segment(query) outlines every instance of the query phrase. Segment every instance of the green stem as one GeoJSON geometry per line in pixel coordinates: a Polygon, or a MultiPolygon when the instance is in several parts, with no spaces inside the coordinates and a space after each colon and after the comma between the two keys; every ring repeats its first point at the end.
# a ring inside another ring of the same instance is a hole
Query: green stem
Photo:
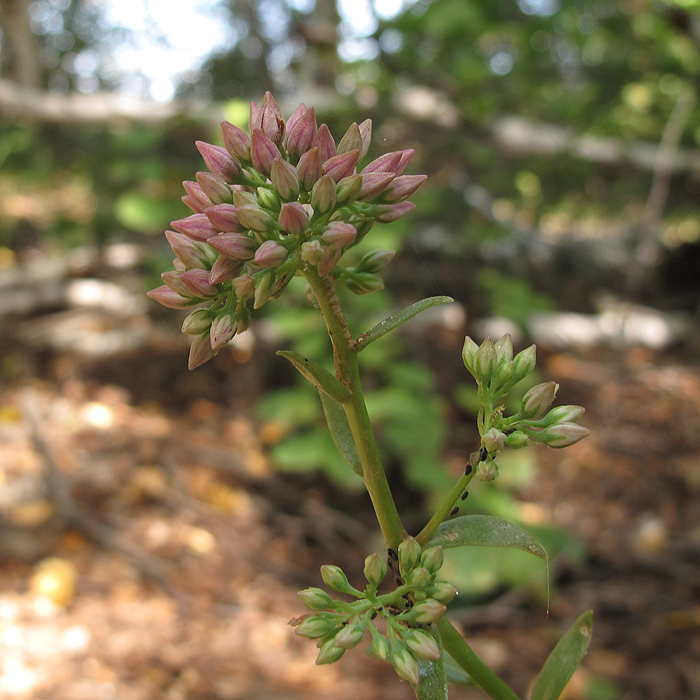
{"type": "Polygon", "coordinates": [[[457,502],[465,491],[473,477],[475,472],[474,468],[471,468],[469,472],[463,475],[454,486],[442,504],[437,510],[426,525],[416,537],[418,543],[423,547],[434,533],[438,526],[447,518],[457,502]]]}
{"type": "Polygon", "coordinates": [[[356,344],[349,330],[331,279],[319,276],[315,270],[309,267],[303,272],[320,306],[333,346],[335,373],[337,379],[351,391],[351,398],[343,405],[362,466],[364,480],[381,529],[388,547],[396,549],[406,536],[406,532],[401,521],[389,486],[367,410],[360,380],[356,344]]]}
{"type": "Polygon", "coordinates": [[[473,651],[447,618],[443,616],[438,625],[439,630],[444,648],[450,655],[469,675],[476,685],[482,688],[492,700],[520,700],[513,690],[492,671],[473,651]]]}

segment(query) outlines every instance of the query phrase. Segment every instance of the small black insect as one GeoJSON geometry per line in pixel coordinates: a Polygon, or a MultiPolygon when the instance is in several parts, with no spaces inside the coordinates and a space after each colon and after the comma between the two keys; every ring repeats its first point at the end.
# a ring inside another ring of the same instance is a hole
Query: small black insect
{"type": "Polygon", "coordinates": [[[468,498],[469,493],[470,492],[466,491],[461,495],[461,500],[466,500],[467,496],[468,498]]]}
{"type": "Polygon", "coordinates": [[[459,507],[457,506],[453,508],[450,513],[450,516],[452,516],[456,515],[459,511],[459,507]]]}

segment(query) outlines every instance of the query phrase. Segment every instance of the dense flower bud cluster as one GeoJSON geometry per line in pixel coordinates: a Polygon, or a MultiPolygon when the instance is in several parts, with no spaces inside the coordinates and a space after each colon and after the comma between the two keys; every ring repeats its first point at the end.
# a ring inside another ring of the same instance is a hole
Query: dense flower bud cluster
{"type": "Polygon", "coordinates": [[[360,242],[375,222],[392,222],[415,208],[408,200],[427,176],[402,174],[414,151],[410,149],[388,153],[357,169],[369,149],[372,129],[371,120],[352,125],[337,144],[326,125],[317,126],[314,110],[301,105],[286,122],[271,94],[267,92],[261,106],[251,102],[250,135],[227,121],[221,124],[222,147],[202,142],[196,142],[208,170],[183,184],[187,193],[182,199],[194,214],[171,223],[172,231],[165,232],[176,256],[173,271],[163,274],[164,285],[148,293],[152,298],[171,308],[185,308],[206,303],[207,313],[198,308],[183,324],[183,331],[194,337],[188,366],[192,369],[212,358],[236,333],[245,330],[250,322],[249,299],[255,309],[280,295],[295,274],[313,271],[322,276],[330,275],[357,293],[367,293],[384,287],[378,272],[392,259],[392,251],[371,252],[353,269],[338,265],[344,251],[360,242]]]}
{"type": "Polygon", "coordinates": [[[478,421],[481,437],[481,449],[474,454],[472,467],[477,468],[477,475],[488,482],[497,476],[498,471],[493,459],[504,446],[518,448],[537,443],[545,444],[551,447],[564,447],[574,444],[590,434],[590,430],[576,423],[585,411],[583,407],[571,405],[550,408],[559,387],[555,382],[550,381],[533,386],[523,397],[519,411],[510,417],[504,415],[505,408],[501,402],[507,393],[534,370],[536,361],[535,345],[530,346],[514,356],[510,335],[506,334],[495,343],[488,337],[478,346],[469,336],[465,340],[462,353],[464,365],[477,382],[481,408],[478,421]]]}
{"type": "Polygon", "coordinates": [[[299,594],[312,613],[290,621],[298,635],[317,640],[319,651],[316,664],[327,664],[338,660],[345,651],[359,645],[368,629],[371,640],[369,651],[379,658],[393,664],[399,676],[415,684],[420,680],[420,659],[437,659],[441,655],[433,624],[445,614],[446,606],[456,595],[456,589],[447,582],[437,580],[436,576],[443,562],[442,547],[433,547],[423,550],[414,538],[408,537],[399,547],[397,552],[389,550],[389,566],[375,553],[365,559],[364,575],[368,583],[364,591],[353,588],[339,566],[326,565],[321,570],[323,580],[330,588],[358,599],[350,603],[334,599],[320,588],[307,588],[299,594]],[[390,593],[378,595],[377,590],[390,568],[396,579],[397,587],[390,593]],[[382,618],[385,631],[381,632],[371,621],[382,618]]]}

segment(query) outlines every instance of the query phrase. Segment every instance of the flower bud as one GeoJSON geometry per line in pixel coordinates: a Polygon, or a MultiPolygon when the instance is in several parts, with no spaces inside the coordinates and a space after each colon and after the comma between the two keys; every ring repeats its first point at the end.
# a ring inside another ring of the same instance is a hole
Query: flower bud
{"type": "Polygon", "coordinates": [[[502,432],[495,428],[491,428],[482,435],[481,438],[482,444],[489,453],[500,451],[503,447],[507,436],[502,432]]]}
{"type": "Polygon", "coordinates": [[[433,575],[437,573],[442,566],[444,559],[444,554],[441,546],[436,546],[425,550],[421,555],[420,564],[424,567],[433,575]]]}
{"type": "Polygon", "coordinates": [[[233,182],[236,178],[238,174],[238,167],[226,149],[221,147],[206,143],[202,141],[196,141],[195,144],[201,155],[209,171],[226,182],[233,182]]]}
{"type": "Polygon", "coordinates": [[[194,240],[201,241],[205,241],[218,233],[204,213],[193,214],[183,219],[172,221],[171,225],[173,229],[188,236],[194,240]]]}
{"type": "Polygon", "coordinates": [[[482,343],[476,354],[475,361],[475,377],[480,384],[487,384],[490,380],[496,364],[496,352],[491,338],[487,337],[482,343]]]}
{"type": "Polygon", "coordinates": [[[234,160],[240,162],[250,162],[250,157],[251,139],[245,132],[236,126],[225,121],[221,123],[220,130],[223,144],[226,149],[234,160]]]}
{"type": "Polygon", "coordinates": [[[190,347],[188,362],[188,369],[192,370],[202,365],[214,357],[218,353],[211,347],[209,331],[195,338],[190,347]]]}
{"type": "Polygon", "coordinates": [[[430,584],[433,578],[432,574],[424,567],[417,567],[411,572],[409,579],[410,585],[420,589],[426,589],[430,584]]]}
{"type": "Polygon", "coordinates": [[[324,250],[322,244],[317,240],[303,242],[301,246],[300,255],[301,260],[311,265],[316,265],[321,261],[324,250]]]}
{"type": "Polygon", "coordinates": [[[313,147],[301,156],[297,165],[297,172],[301,181],[302,186],[308,191],[312,189],[314,184],[323,176],[323,165],[318,148],[313,147]]]}
{"type": "Polygon", "coordinates": [[[287,249],[273,240],[269,240],[262,243],[255,252],[254,261],[258,266],[265,268],[274,268],[278,267],[286,260],[288,253],[287,249]]]}
{"type": "Polygon", "coordinates": [[[270,299],[275,290],[276,275],[274,270],[266,270],[253,276],[255,286],[254,299],[254,309],[258,309],[270,299]]]}
{"type": "Polygon", "coordinates": [[[280,198],[276,192],[267,187],[259,187],[257,190],[258,205],[263,208],[269,210],[278,211],[280,207],[280,198]]]}
{"type": "Polygon", "coordinates": [[[319,128],[314,139],[312,146],[318,149],[318,153],[322,162],[326,161],[337,154],[336,146],[332,136],[326,124],[322,124],[319,128]]]}
{"type": "Polygon", "coordinates": [[[347,592],[351,587],[346,576],[340,567],[333,565],[323,565],[321,568],[321,574],[323,579],[327,586],[340,592],[347,592]]]}
{"type": "Polygon", "coordinates": [[[274,160],[281,157],[279,150],[273,141],[269,138],[259,129],[255,129],[252,134],[251,157],[253,166],[258,172],[269,176],[271,171],[274,160]]]}
{"type": "Polygon", "coordinates": [[[392,222],[413,211],[416,206],[413,202],[404,201],[396,204],[389,204],[379,205],[377,208],[377,213],[376,217],[378,221],[385,223],[392,222]]]}
{"type": "Polygon", "coordinates": [[[209,283],[215,285],[235,278],[241,271],[243,267],[242,261],[229,258],[223,256],[219,256],[213,265],[209,274],[209,283]]]}
{"type": "Polygon", "coordinates": [[[212,206],[213,202],[209,198],[203,190],[198,182],[184,181],[183,186],[187,192],[187,196],[182,197],[183,202],[195,213],[201,213],[208,207],[212,206]]]}
{"type": "Polygon", "coordinates": [[[511,335],[506,332],[494,345],[496,352],[497,363],[500,363],[504,361],[511,361],[513,358],[513,347],[511,335]]]}
{"type": "Polygon", "coordinates": [[[533,444],[533,442],[527,434],[517,430],[507,436],[506,441],[506,445],[515,449],[518,449],[529,446],[533,444]]]}
{"type": "Polygon", "coordinates": [[[479,463],[476,474],[479,479],[485,482],[493,481],[497,477],[499,472],[496,463],[489,459],[490,460],[483,461],[479,463]]]}
{"type": "Polygon", "coordinates": [[[303,103],[298,106],[294,112],[289,118],[286,123],[285,135],[284,140],[285,150],[289,151],[287,145],[290,133],[294,127],[301,117],[306,113],[306,107],[303,103]]]}
{"type": "Polygon", "coordinates": [[[323,168],[324,174],[332,178],[335,183],[348,176],[354,174],[355,167],[359,159],[359,150],[355,149],[345,153],[341,153],[326,160],[323,164],[323,168]]]}
{"type": "Polygon", "coordinates": [[[314,109],[310,108],[303,113],[296,122],[292,122],[293,116],[288,123],[287,128],[286,150],[291,155],[300,156],[309,150],[312,145],[317,132],[317,127],[314,109]]]}
{"type": "Polygon", "coordinates": [[[253,296],[255,293],[255,283],[252,277],[247,274],[243,274],[232,280],[232,287],[238,298],[245,298],[253,296]]]}
{"type": "Polygon", "coordinates": [[[180,280],[185,283],[194,295],[201,298],[213,297],[217,295],[219,290],[209,282],[209,272],[204,270],[192,269],[184,272],[180,273],[180,280]]]}
{"type": "Polygon", "coordinates": [[[293,200],[299,195],[300,189],[300,184],[299,177],[294,166],[281,158],[277,158],[273,162],[271,170],[270,179],[276,190],[283,200],[293,200]]]}
{"type": "Polygon", "coordinates": [[[318,665],[324,665],[333,663],[339,660],[345,652],[345,649],[334,645],[334,639],[329,639],[321,645],[320,650],[315,663],[318,665]]]}
{"type": "Polygon", "coordinates": [[[165,236],[178,259],[181,261],[186,268],[198,268],[202,269],[208,266],[209,262],[209,257],[208,252],[215,256],[217,254],[206,244],[196,242],[188,236],[178,232],[170,231],[166,231],[165,236]]]}
{"type": "Polygon", "coordinates": [[[364,574],[367,581],[373,586],[378,586],[386,576],[387,570],[387,565],[384,560],[375,553],[371,553],[365,560],[364,569],[364,574]]]}
{"type": "Polygon", "coordinates": [[[367,294],[384,289],[384,282],[378,275],[371,273],[358,273],[342,280],[346,287],[356,294],[367,294]]]}
{"type": "Polygon", "coordinates": [[[396,251],[386,250],[375,250],[364,255],[354,270],[360,272],[377,273],[384,269],[396,255],[396,251]]]}
{"type": "Polygon", "coordinates": [[[436,622],[443,616],[446,610],[446,606],[438,601],[434,598],[429,598],[424,601],[417,604],[411,609],[411,617],[420,623],[426,624],[436,622]]]}
{"type": "Polygon", "coordinates": [[[258,206],[252,205],[237,206],[237,212],[241,225],[245,228],[255,231],[266,232],[270,226],[274,224],[270,214],[258,206]]]}
{"type": "Polygon", "coordinates": [[[409,175],[395,177],[382,193],[382,201],[393,203],[401,202],[414,194],[427,179],[427,175],[409,175]]]}
{"type": "Polygon", "coordinates": [[[222,203],[206,208],[204,212],[212,226],[217,230],[223,232],[240,232],[242,229],[236,211],[236,207],[232,204],[226,203],[222,203]]]}
{"type": "Polygon", "coordinates": [[[321,638],[337,626],[337,620],[333,618],[316,615],[310,615],[302,620],[295,628],[295,634],[311,639],[321,638]]]}
{"type": "Polygon", "coordinates": [[[513,360],[513,371],[511,381],[514,384],[520,381],[534,370],[536,363],[536,345],[531,345],[516,355],[513,360]]]}
{"type": "Polygon", "coordinates": [[[390,649],[389,641],[370,624],[369,627],[372,637],[371,652],[378,658],[382,660],[388,660],[390,649]]]}
{"type": "Polygon", "coordinates": [[[334,639],[335,646],[346,650],[353,648],[359,644],[362,640],[366,626],[367,625],[360,622],[355,622],[347,625],[340,630],[334,639]]]}
{"type": "Polygon", "coordinates": [[[466,336],[462,351],[462,356],[463,362],[467,370],[470,374],[475,375],[476,369],[476,358],[479,347],[471,338],[466,336]]]}
{"type": "Polygon", "coordinates": [[[574,444],[584,438],[590,435],[590,430],[576,423],[568,422],[554,424],[537,434],[537,440],[551,447],[560,448],[566,447],[574,444]]]}
{"type": "Polygon", "coordinates": [[[287,202],[282,204],[278,218],[278,222],[280,229],[293,236],[299,236],[308,227],[309,221],[309,217],[303,205],[298,202],[287,202]]]}
{"type": "Polygon", "coordinates": [[[302,599],[305,605],[312,610],[326,610],[333,609],[335,605],[334,601],[326,592],[319,588],[315,587],[311,587],[298,592],[298,594],[302,599]]]}
{"type": "Polygon", "coordinates": [[[167,308],[180,309],[188,307],[199,302],[197,298],[185,297],[172,290],[169,286],[164,285],[147,292],[148,296],[167,308]]]}
{"type": "Polygon", "coordinates": [[[421,547],[417,540],[411,536],[402,541],[398,548],[398,554],[401,574],[405,574],[413,570],[419,562],[421,554],[421,547]]]}
{"type": "Polygon", "coordinates": [[[562,405],[554,408],[547,413],[543,420],[546,426],[552,425],[558,423],[571,422],[575,424],[585,411],[584,407],[573,405],[562,405]]]}
{"type": "Polygon", "coordinates": [[[406,644],[418,657],[426,659],[439,659],[441,653],[437,642],[428,632],[418,629],[409,629],[404,632],[403,637],[406,644]]]}
{"type": "Polygon", "coordinates": [[[232,192],[228,184],[221,179],[208,172],[201,171],[196,173],[196,179],[202,190],[207,196],[213,204],[218,204],[231,201],[232,197],[232,192]]]}
{"type": "Polygon", "coordinates": [[[336,204],[336,186],[334,180],[326,174],[314,184],[311,194],[311,204],[314,210],[324,214],[332,210],[336,204]]]}
{"type": "Polygon", "coordinates": [[[368,151],[371,143],[372,129],[372,119],[367,119],[359,125],[359,128],[362,144],[360,148],[360,159],[364,158],[368,151]]]}
{"type": "Polygon", "coordinates": [[[376,173],[380,172],[387,173],[392,173],[396,174],[402,157],[402,151],[396,151],[387,153],[370,162],[362,171],[363,176],[370,173],[376,173]]]}
{"type": "Polygon", "coordinates": [[[213,350],[217,352],[227,344],[235,335],[237,323],[235,316],[227,313],[219,315],[210,326],[210,342],[213,350]]]}
{"type": "Polygon", "coordinates": [[[392,650],[391,661],[395,668],[398,675],[405,680],[415,685],[420,681],[420,666],[418,661],[409,650],[398,644],[394,644],[392,650]]]}
{"type": "Polygon", "coordinates": [[[319,275],[324,276],[328,274],[338,263],[342,255],[342,250],[333,250],[325,246],[323,249],[322,255],[317,267],[319,275]]]}
{"type": "Polygon", "coordinates": [[[331,221],[328,225],[321,237],[325,244],[332,250],[336,250],[344,248],[354,242],[357,236],[357,230],[353,225],[339,221],[331,221]]]}
{"type": "Polygon", "coordinates": [[[431,598],[445,605],[452,601],[458,592],[455,586],[445,581],[439,581],[432,586],[429,591],[431,598]]]}
{"type": "Polygon", "coordinates": [[[559,385],[552,381],[550,381],[533,386],[525,395],[522,400],[519,415],[525,419],[532,419],[537,420],[543,417],[555,398],[559,385]]]}
{"type": "Polygon", "coordinates": [[[252,192],[243,190],[233,190],[233,204],[237,207],[248,206],[246,205],[258,206],[258,199],[256,194],[252,192]]]}
{"type": "Polygon", "coordinates": [[[337,146],[337,153],[340,154],[355,150],[361,151],[363,147],[363,141],[358,124],[353,122],[348,129],[345,134],[340,140],[337,146]]]}
{"type": "Polygon", "coordinates": [[[222,233],[210,239],[209,244],[215,250],[222,255],[233,260],[242,261],[253,259],[258,243],[248,235],[241,233],[222,233]]]}
{"type": "Polygon", "coordinates": [[[272,95],[268,90],[264,96],[260,111],[260,128],[267,138],[277,145],[281,144],[284,134],[285,128],[285,124],[282,113],[272,95]]]}
{"type": "Polygon", "coordinates": [[[197,309],[188,315],[184,320],[181,329],[183,333],[190,335],[200,335],[209,330],[213,317],[211,312],[207,309],[197,309]]]}
{"type": "Polygon", "coordinates": [[[362,176],[355,174],[344,178],[338,182],[338,184],[336,192],[338,205],[345,206],[350,204],[357,200],[361,192],[363,183],[362,176]]]}
{"type": "Polygon", "coordinates": [[[189,297],[193,296],[193,293],[183,280],[180,279],[182,272],[172,271],[161,273],[161,279],[168,287],[177,293],[182,296],[189,297]]]}
{"type": "Polygon", "coordinates": [[[396,176],[394,172],[382,172],[364,173],[358,176],[362,178],[362,185],[358,199],[362,201],[372,200],[383,192],[396,176]]]}

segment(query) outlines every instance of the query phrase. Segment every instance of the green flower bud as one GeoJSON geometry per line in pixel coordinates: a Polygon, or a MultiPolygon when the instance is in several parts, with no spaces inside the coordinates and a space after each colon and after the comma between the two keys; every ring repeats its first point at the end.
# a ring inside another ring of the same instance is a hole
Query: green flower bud
{"type": "Polygon", "coordinates": [[[323,214],[328,212],[335,208],[337,199],[335,182],[331,177],[324,175],[314,184],[311,194],[311,205],[314,210],[323,214]]]}
{"type": "Polygon", "coordinates": [[[432,583],[433,575],[424,567],[418,567],[413,570],[409,578],[410,585],[420,589],[425,589],[432,583]]]}
{"type": "Polygon", "coordinates": [[[398,546],[398,554],[400,569],[402,575],[407,573],[413,570],[419,562],[421,554],[421,547],[417,540],[412,537],[408,537],[398,546]]]}
{"type": "Polygon", "coordinates": [[[496,352],[497,361],[499,364],[512,361],[513,357],[513,348],[511,335],[507,333],[503,336],[493,345],[496,352]]]}
{"type": "Polygon", "coordinates": [[[342,592],[346,592],[352,588],[349,583],[347,577],[340,567],[333,565],[323,565],[321,568],[321,575],[326,585],[335,590],[342,592]]]}
{"type": "Polygon", "coordinates": [[[496,366],[496,352],[492,340],[487,337],[482,343],[476,354],[475,361],[475,377],[480,384],[487,384],[491,379],[496,366]]]}
{"type": "Polygon", "coordinates": [[[436,574],[442,566],[444,559],[444,554],[441,546],[436,546],[425,550],[421,555],[420,564],[424,567],[432,574],[436,574]]]}
{"type": "Polygon", "coordinates": [[[519,413],[522,418],[537,420],[543,417],[555,398],[559,385],[553,381],[549,381],[532,387],[523,397],[519,413]]]}
{"type": "Polygon", "coordinates": [[[213,318],[212,313],[207,309],[197,309],[188,315],[185,319],[182,325],[182,332],[186,334],[195,335],[200,335],[210,328],[213,318]]]}
{"type": "Polygon", "coordinates": [[[463,362],[467,370],[470,374],[475,375],[475,369],[476,357],[479,347],[468,335],[465,340],[462,352],[462,356],[463,362]]]}
{"type": "Polygon", "coordinates": [[[359,644],[363,637],[366,625],[361,622],[356,622],[347,625],[341,629],[335,637],[334,642],[335,646],[346,650],[353,648],[359,644]]]}
{"type": "Polygon", "coordinates": [[[342,278],[342,283],[355,294],[365,294],[384,289],[384,282],[378,275],[369,273],[356,273],[351,276],[342,278]]]}
{"type": "Polygon", "coordinates": [[[254,299],[254,309],[258,309],[268,301],[274,292],[276,279],[275,271],[267,269],[253,276],[255,286],[254,299]]]}
{"type": "Polygon", "coordinates": [[[315,639],[320,638],[327,634],[332,630],[337,627],[337,620],[331,618],[313,615],[302,620],[295,628],[295,634],[311,639],[315,639]]]}
{"type": "Polygon", "coordinates": [[[533,444],[533,442],[528,435],[523,432],[515,430],[516,431],[507,436],[505,442],[507,446],[517,449],[529,446],[533,444]]]}
{"type": "Polygon", "coordinates": [[[354,270],[359,273],[377,273],[384,269],[396,255],[396,251],[386,250],[375,250],[364,255],[354,270]]]}
{"type": "Polygon", "coordinates": [[[420,681],[420,666],[418,661],[409,650],[398,644],[394,644],[392,650],[391,661],[395,668],[398,675],[402,678],[415,685],[420,681]]]}
{"type": "Polygon", "coordinates": [[[375,553],[372,553],[365,559],[364,572],[365,577],[369,583],[375,587],[379,585],[386,575],[387,571],[387,565],[384,560],[375,553]]]}
{"type": "Polygon", "coordinates": [[[568,422],[553,425],[538,433],[537,440],[551,447],[560,448],[566,447],[574,444],[584,438],[590,435],[590,430],[576,423],[568,422]]]}
{"type": "Polygon", "coordinates": [[[372,642],[370,650],[376,657],[382,660],[387,660],[388,656],[389,658],[390,648],[389,642],[374,626],[370,625],[369,626],[372,638],[372,642]]]}
{"type": "Polygon", "coordinates": [[[443,616],[446,610],[446,606],[434,598],[429,598],[424,601],[417,604],[411,609],[411,617],[417,622],[426,624],[436,622],[443,616]]]}
{"type": "Polygon", "coordinates": [[[345,652],[345,649],[340,647],[335,646],[333,637],[322,644],[316,660],[316,665],[324,665],[333,663],[339,660],[345,652]]]}
{"type": "Polygon", "coordinates": [[[513,361],[513,370],[511,378],[512,383],[515,384],[520,381],[534,370],[536,363],[536,345],[531,345],[516,355],[513,361]]]}
{"type": "Polygon", "coordinates": [[[406,644],[418,657],[426,659],[439,659],[441,651],[437,642],[428,632],[418,629],[409,629],[403,634],[403,638],[406,644]]]}
{"type": "Polygon", "coordinates": [[[545,427],[556,424],[570,422],[575,424],[585,411],[584,407],[573,405],[566,405],[556,407],[549,411],[543,420],[545,427]]]}
{"type": "Polygon", "coordinates": [[[429,589],[429,595],[440,603],[447,604],[452,601],[458,592],[455,586],[445,581],[438,581],[429,589]]]}
{"type": "Polygon", "coordinates": [[[313,610],[326,610],[334,608],[335,603],[331,597],[326,592],[319,588],[315,587],[312,587],[298,592],[299,597],[300,596],[307,607],[313,610]]]}
{"type": "Polygon", "coordinates": [[[498,475],[498,468],[495,462],[490,460],[480,462],[476,472],[477,477],[483,481],[488,482],[494,480],[498,475]]]}

